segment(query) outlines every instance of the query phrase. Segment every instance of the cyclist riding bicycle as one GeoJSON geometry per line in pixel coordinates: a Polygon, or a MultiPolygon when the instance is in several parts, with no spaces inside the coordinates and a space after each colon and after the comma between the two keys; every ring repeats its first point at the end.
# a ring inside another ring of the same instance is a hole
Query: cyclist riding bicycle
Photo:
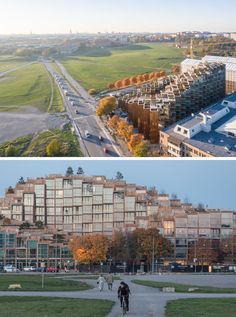
{"type": "Polygon", "coordinates": [[[120,284],[120,285],[118,289],[118,297],[120,300],[121,308],[123,304],[123,300],[125,300],[127,311],[129,311],[129,296],[131,293],[129,287],[126,283],[122,281],[120,284]]]}

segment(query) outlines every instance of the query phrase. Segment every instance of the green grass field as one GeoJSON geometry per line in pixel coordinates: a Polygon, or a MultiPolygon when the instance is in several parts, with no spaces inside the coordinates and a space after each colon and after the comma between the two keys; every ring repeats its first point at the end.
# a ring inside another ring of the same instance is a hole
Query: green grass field
{"type": "Polygon", "coordinates": [[[6,275],[8,274],[0,276],[0,291],[7,291],[10,284],[20,284],[22,288],[21,291],[78,291],[87,290],[91,288],[90,286],[84,283],[77,281],[68,280],[60,278],[56,278],[52,276],[48,275],[44,275],[44,288],[42,289],[42,275],[6,275]]]}
{"type": "MultiPolygon", "coordinates": [[[[0,101],[0,111],[16,111],[25,106],[29,106],[37,108],[45,112],[47,111],[49,106],[51,94],[51,82],[49,76],[50,76],[43,65],[38,63],[31,65],[13,72],[0,79],[0,86],[1,90],[0,101]]],[[[53,82],[54,96],[52,106],[49,112],[62,112],[65,110],[59,90],[57,86],[53,80],[52,81],[53,82]]]]}
{"type": "Polygon", "coordinates": [[[90,300],[57,298],[35,297],[1,297],[0,300],[1,307],[0,312],[0,317],[43,317],[103,317],[107,315],[110,311],[114,303],[110,301],[104,300],[90,300]]]}
{"type": "Polygon", "coordinates": [[[0,104],[0,111],[10,111],[15,110],[21,106],[31,106],[37,108],[43,111],[47,111],[49,104],[51,92],[50,85],[50,81],[48,77],[47,73],[43,65],[39,64],[34,64],[24,68],[16,71],[12,73],[8,74],[6,78],[0,82],[1,87],[0,104]]]}
{"type": "Polygon", "coordinates": [[[221,293],[219,294],[228,293],[236,293],[236,288],[220,288],[205,286],[188,285],[172,283],[168,282],[160,282],[144,280],[133,280],[132,282],[136,284],[155,288],[161,289],[164,287],[174,287],[176,292],[179,293],[189,293],[188,289],[191,288],[196,288],[198,289],[190,293],[221,293]]]}
{"type": "Polygon", "coordinates": [[[0,157],[12,156],[15,157],[46,157],[46,148],[49,143],[54,139],[59,140],[64,150],[63,157],[81,157],[82,155],[77,139],[71,132],[70,128],[67,128],[65,132],[57,129],[53,130],[45,131],[40,133],[36,136],[30,135],[18,138],[0,145],[0,157]],[[9,147],[13,148],[11,155],[7,155],[9,147]]]}
{"type": "Polygon", "coordinates": [[[62,62],[71,75],[87,89],[94,88],[100,90],[106,89],[108,83],[121,79],[142,73],[163,70],[169,71],[173,64],[181,62],[184,58],[183,51],[174,47],[173,44],[161,44],[150,44],[134,45],[127,47],[110,49],[110,54],[108,54],[108,49],[94,51],[94,48],[89,52],[84,50],[77,55],[62,59],[62,62]]]}
{"type": "Polygon", "coordinates": [[[182,299],[180,300],[172,301],[167,303],[166,317],[236,317],[236,299],[182,299]]]}
{"type": "Polygon", "coordinates": [[[7,71],[14,68],[18,67],[28,62],[24,59],[19,57],[11,56],[0,56],[0,73],[3,72],[7,71]]]}

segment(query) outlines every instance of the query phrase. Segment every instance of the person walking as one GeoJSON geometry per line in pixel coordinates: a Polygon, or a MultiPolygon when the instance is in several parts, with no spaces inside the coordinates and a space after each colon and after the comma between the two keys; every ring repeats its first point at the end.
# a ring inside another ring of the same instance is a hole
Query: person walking
{"type": "Polygon", "coordinates": [[[108,290],[112,291],[114,279],[113,275],[112,275],[110,272],[106,278],[106,281],[108,286],[108,290]]]}
{"type": "Polygon", "coordinates": [[[103,291],[105,282],[105,280],[103,276],[104,275],[100,275],[97,282],[99,290],[101,291],[99,292],[103,291]]]}

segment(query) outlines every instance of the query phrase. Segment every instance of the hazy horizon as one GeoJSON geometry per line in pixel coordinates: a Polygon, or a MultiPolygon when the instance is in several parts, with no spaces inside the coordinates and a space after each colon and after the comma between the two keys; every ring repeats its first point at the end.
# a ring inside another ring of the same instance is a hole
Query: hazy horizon
{"type": "Polygon", "coordinates": [[[88,0],[85,2],[81,0],[51,0],[49,4],[47,0],[42,0],[33,4],[31,0],[9,0],[8,2],[1,5],[0,35],[26,35],[32,33],[36,35],[68,34],[70,30],[74,33],[96,33],[100,32],[105,33],[146,33],[168,33],[188,31],[193,30],[197,31],[222,32],[236,32],[236,24],[234,14],[236,7],[236,3],[232,0],[199,0],[198,3],[188,3],[184,0],[166,0],[165,2],[158,0],[148,0],[143,3],[137,3],[137,1],[131,0],[129,2],[122,0],[117,4],[107,0],[102,0],[98,2],[94,0],[88,0]]]}

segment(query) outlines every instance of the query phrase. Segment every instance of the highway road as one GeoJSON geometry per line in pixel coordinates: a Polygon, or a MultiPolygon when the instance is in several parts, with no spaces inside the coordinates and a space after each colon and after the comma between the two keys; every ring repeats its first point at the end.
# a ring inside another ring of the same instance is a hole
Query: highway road
{"type": "Polygon", "coordinates": [[[59,66],[64,78],[58,73],[54,69],[50,62],[44,62],[48,72],[52,75],[56,82],[60,91],[67,113],[78,138],[83,155],[87,157],[118,157],[123,155],[113,139],[97,117],[95,111],[96,101],[81,86],[78,82],[73,79],[59,62],[56,63],[59,66]],[[65,96],[65,91],[67,91],[69,95],[65,96]],[[86,130],[90,136],[86,136],[86,130]],[[73,101],[75,105],[72,105],[73,101]]]}

